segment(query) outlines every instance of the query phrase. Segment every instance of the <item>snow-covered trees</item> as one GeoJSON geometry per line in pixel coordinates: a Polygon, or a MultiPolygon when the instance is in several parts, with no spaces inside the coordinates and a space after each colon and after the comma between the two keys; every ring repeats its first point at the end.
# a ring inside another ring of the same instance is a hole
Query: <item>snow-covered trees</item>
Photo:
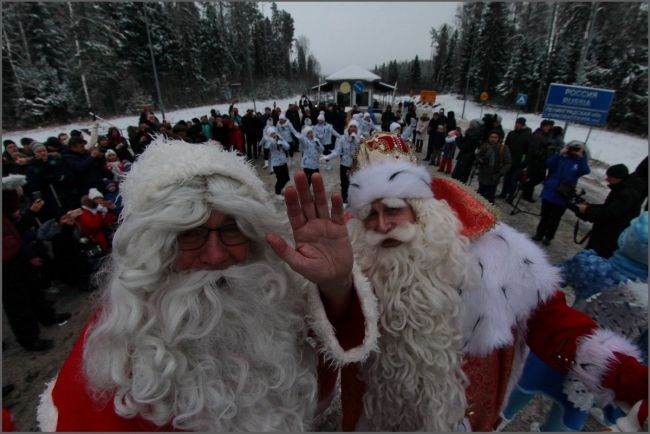
{"type": "Polygon", "coordinates": [[[144,104],[156,105],[157,99],[145,22],[149,28],[165,108],[227,100],[231,96],[231,83],[241,83],[240,93],[261,97],[280,97],[301,91],[317,82],[321,66],[309,51],[307,37],[295,37],[292,16],[272,3],[269,17],[265,17],[256,2],[206,2],[45,2],[41,3],[3,2],[2,58],[3,124],[5,128],[28,126],[86,116],[89,108],[101,114],[139,112],[144,104]]]}
{"type": "Polygon", "coordinates": [[[550,83],[572,84],[611,89],[616,91],[608,122],[610,126],[646,133],[648,111],[648,41],[647,37],[648,7],[647,3],[610,3],[482,2],[467,2],[459,6],[454,27],[444,23],[439,29],[431,29],[433,72],[431,79],[435,90],[464,93],[467,87],[467,97],[477,99],[480,93],[487,90],[493,102],[513,105],[518,92],[529,94],[527,110],[541,112],[550,83]]]}

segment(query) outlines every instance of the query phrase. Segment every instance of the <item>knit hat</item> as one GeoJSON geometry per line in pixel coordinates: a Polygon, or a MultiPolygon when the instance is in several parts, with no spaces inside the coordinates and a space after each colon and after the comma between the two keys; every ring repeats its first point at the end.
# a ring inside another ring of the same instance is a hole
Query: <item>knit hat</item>
{"type": "Polygon", "coordinates": [[[61,143],[57,137],[48,137],[44,144],[47,148],[54,148],[58,149],[61,148],[61,143]]]}
{"type": "Polygon", "coordinates": [[[31,147],[32,152],[36,153],[37,150],[42,148],[47,150],[47,149],[45,145],[41,143],[36,142],[32,144],[31,147]]]}
{"type": "Polygon", "coordinates": [[[313,130],[311,126],[305,125],[302,130],[302,134],[306,136],[308,132],[313,132],[313,130]]]}
{"type": "Polygon", "coordinates": [[[105,154],[107,157],[110,156],[117,156],[116,152],[114,150],[110,149],[108,149],[105,154]]]}
{"type": "Polygon", "coordinates": [[[627,167],[623,164],[617,164],[609,167],[606,172],[607,176],[617,178],[622,180],[628,177],[629,173],[629,171],[627,167]]]}
{"type": "Polygon", "coordinates": [[[324,121],[325,119],[324,113],[323,115],[321,111],[321,114],[318,115],[317,120],[320,121],[324,121]]]}
{"type": "Polygon", "coordinates": [[[89,199],[93,200],[96,198],[102,198],[104,197],[102,193],[97,189],[95,188],[91,188],[89,191],[88,195],[89,199]]]}
{"type": "Polygon", "coordinates": [[[391,123],[389,128],[390,132],[393,132],[402,127],[401,126],[399,123],[395,122],[394,122],[392,123],[391,123]]]}

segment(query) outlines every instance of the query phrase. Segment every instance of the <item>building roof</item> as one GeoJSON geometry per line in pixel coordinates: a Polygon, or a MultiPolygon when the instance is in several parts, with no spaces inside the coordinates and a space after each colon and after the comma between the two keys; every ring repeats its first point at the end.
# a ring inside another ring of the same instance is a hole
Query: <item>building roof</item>
{"type": "Polygon", "coordinates": [[[381,77],[359,66],[355,65],[350,65],[324,78],[328,81],[351,80],[359,80],[371,82],[380,81],[381,77]]]}

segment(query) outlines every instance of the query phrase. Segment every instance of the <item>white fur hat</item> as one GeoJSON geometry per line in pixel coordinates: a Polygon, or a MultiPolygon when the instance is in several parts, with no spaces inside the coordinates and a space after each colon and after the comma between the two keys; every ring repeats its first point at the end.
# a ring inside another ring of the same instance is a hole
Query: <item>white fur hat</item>
{"type": "Polygon", "coordinates": [[[277,130],[276,128],[271,126],[266,129],[266,134],[269,136],[274,133],[277,134],[277,130]]]}
{"type": "Polygon", "coordinates": [[[89,191],[88,195],[89,199],[94,200],[92,199],[98,198],[102,198],[104,197],[102,193],[97,189],[95,188],[91,188],[89,191]]]}
{"type": "Polygon", "coordinates": [[[120,187],[124,205],[123,214],[125,218],[133,212],[142,212],[147,210],[152,202],[156,202],[160,200],[161,191],[172,185],[179,185],[201,176],[219,176],[233,180],[247,186],[250,195],[260,202],[268,202],[268,193],[264,188],[264,184],[257,175],[253,166],[245,161],[244,157],[240,157],[234,152],[225,151],[223,147],[205,143],[198,144],[185,142],[180,140],[167,140],[161,136],[157,136],[133,165],[120,187]]]}
{"type": "Polygon", "coordinates": [[[348,198],[350,207],[349,209],[353,216],[360,219],[367,217],[370,204],[378,199],[391,198],[407,199],[418,198],[434,198],[431,186],[431,176],[425,168],[402,160],[389,159],[379,163],[367,166],[354,173],[350,180],[349,194],[348,198]]]}
{"type": "Polygon", "coordinates": [[[323,113],[321,112],[322,113],[318,115],[317,120],[320,121],[324,121],[325,119],[325,117],[323,113]]]}
{"type": "Polygon", "coordinates": [[[302,130],[302,134],[305,135],[310,132],[313,132],[313,130],[311,126],[305,125],[302,130]]]}
{"type": "Polygon", "coordinates": [[[278,120],[285,120],[287,119],[285,114],[280,114],[278,120]]]}
{"type": "Polygon", "coordinates": [[[26,184],[26,176],[19,174],[11,174],[2,178],[2,190],[15,190],[22,186],[26,184]]]}
{"type": "Polygon", "coordinates": [[[389,128],[391,133],[395,131],[399,128],[401,128],[401,125],[399,123],[395,122],[391,123],[389,128]]]}
{"type": "Polygon", "coordinates": [[[369,112],[365,112],[363,115],[364,120],[366,118],[371,118],[371,116],[369,112]]]}
{"type": "Polygon", "coordinates": [[[348,128],[352,126],[354,126],[358,128],[359,126],[358,122],[355,120],[351,120],[348,124],[346,128],[348,128]]]}

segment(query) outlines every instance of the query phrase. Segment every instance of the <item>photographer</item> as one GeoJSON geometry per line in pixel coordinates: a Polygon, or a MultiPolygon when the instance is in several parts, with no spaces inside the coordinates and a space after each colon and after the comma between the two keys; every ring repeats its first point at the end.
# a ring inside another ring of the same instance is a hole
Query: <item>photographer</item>
{"type": "Polygon", "coordinates": [[[593,222],[592,232],[586,248],[595,250],[598,255],[605,258],[609,258],[617,248],[617,241],[619,236],[632,220],[640,214],[642,204],[645,199],[637,184],[640,180],[629,175],[628,168],[623,164],[616,164],[608,168],[606,172],[606,180],[611,191],[602,205],[584,203],[578,204],[571,208],[581,220],[593,222]]]}
{"type": "Polygon", "coordinates": [[[535,235],[531,238],[535,241],[541,241],[544,245],[548,246],[553,238],[571,198],[575,196],[575,187],[579,178],[591,172],[584,151],[584,143],[577,141],[571,141],[567,146],[547,159],[546,164],[549,170],[549,176],[545,182],[541,195],[542,200],[541,217],[535,235]]]}

